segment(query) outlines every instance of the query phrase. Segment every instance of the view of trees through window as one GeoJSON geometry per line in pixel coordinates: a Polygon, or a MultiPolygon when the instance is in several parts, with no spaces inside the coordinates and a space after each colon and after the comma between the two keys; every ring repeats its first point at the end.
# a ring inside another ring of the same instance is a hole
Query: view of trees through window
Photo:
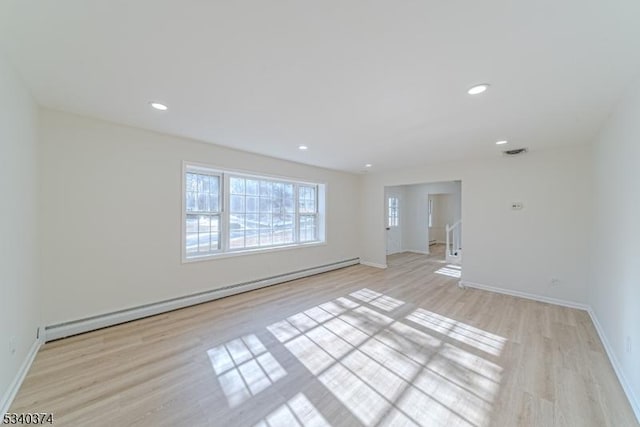
{"type": "Polygon", "coordinates": [[[214,253],[256,248],[271,247],[318,241],[319,233],[318,186],[315,185],[231,174],[225,182],[223,173],[215,171],[209,172],[187,170],[185,177],[185,240],[187,257],[195,257],[214,253]],[[224,203],[228,203],[228,209],[223,208],[224,203]]]}
{"type": "Polygon", "coordinates": [[[230,249],[249,248],[294,243],[295,225],[294,185],[290,183],[250,179],[232,176],[230,180],[230,238],[229,245],[230,249]]]}
{"type": "Polygon", "coordinates": [[[317,198],[317,187],[313,186],[299,185],[299,226],[300,240],[301,242],[314,241],[318,239],[318,232],[317,215],[318,211],[317,198]]]}
{"type": "Polygon", "coordinates": [[[213,175],[186,173],[186,190],[185,194],[186,208],[186,254],[204,254],[220,250],[220,226],[221,214],[220,185],[221,177],[213,175]]]}

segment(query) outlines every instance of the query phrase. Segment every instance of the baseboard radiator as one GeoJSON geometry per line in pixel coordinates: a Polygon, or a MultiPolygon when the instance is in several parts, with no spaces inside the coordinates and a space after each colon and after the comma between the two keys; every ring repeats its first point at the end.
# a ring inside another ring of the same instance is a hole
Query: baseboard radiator
{"type": "Polygon", "coordinates": [[[126,309],[53,325],[46,326],[44,337],[45,341],[50,341],[139,319],[190,306],[207,302],[237,294],[286,282],[350,266],[360,264],[360,258],[353,258],[337,262],[252,281],[235,284],[207,291],[126,309]]]}

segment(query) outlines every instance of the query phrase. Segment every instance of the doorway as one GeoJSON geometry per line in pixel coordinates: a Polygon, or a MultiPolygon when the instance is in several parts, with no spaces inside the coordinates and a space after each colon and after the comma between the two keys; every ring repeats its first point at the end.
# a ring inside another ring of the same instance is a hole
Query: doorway
{"type": "Polygon", "coordinates": [[[427,220],[429,253],[436,253],[445,259],[445,247],[447,243],[447,225],[452,226],[456,221],[456,197],[459,195],[452,193],[430,193],[427,197],[427,220]]]}
{"type": "Polygon", "coordinates": [[[444,182],[413,184],[397,186],[388,186],[384,188],[384,221],[386,245],[386,254],[390,255],[403,252],[436,256],[445,260],[453,262],[450,255],[452,251],[461,254],[462,235],[461,210],[461,181],[448,181],[444,182]],[[449,251],[445,249],[449,239],[449,251]]]}
{"type": "Polygon", "coordinates": [[[386,250],[387,255],[398,253],[403,251],[402,238],[402,232],[403,220],[401,220],[401,209],[404,209],[403,204],[403,189],[394,188],[390,187],[385,193],[385,213],[387,241],[386,250]]]}

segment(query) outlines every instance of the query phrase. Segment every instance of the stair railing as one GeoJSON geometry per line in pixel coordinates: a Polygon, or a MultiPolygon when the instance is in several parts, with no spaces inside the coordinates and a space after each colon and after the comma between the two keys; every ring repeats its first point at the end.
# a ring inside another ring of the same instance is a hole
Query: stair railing
{"type": "Polygon", "coordinates": [[[461,243],[461,228],[462,220],[458,220],[452,225],[446,224],[445,230],[446,232],[446,260],[452,260],[459,259],[460,255],[461,243]]]}

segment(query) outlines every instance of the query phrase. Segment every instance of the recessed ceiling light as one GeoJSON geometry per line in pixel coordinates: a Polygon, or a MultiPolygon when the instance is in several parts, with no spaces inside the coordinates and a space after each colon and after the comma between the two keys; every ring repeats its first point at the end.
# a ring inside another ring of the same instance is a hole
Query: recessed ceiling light
{"type": "Polygon", "coordinates": [[[472,87],[468,89],[468,94],[473,95],[475,95],[480,94],[484,92],[489,88],[489,84],[480,84],[472,87]]]}
{"type": "Polygon", "coordinates": [[[168,110],[168,107],[164,104],[156,102],[150,102],[151,107],[152,107],[157,110],[164,111],[168,110]]]}
{"type": "Polygon", "coordinates": [[[501,145],[506,144],[509,142],[506,140],[502,140],[498,141],[495,144],[497,145],[501,145]]]}
{"type": "Polygon", "coordinates": [[[365,168],[371,168],[372,166],[372,164],[368,163],[366,165],[365,163],[365,168]]]}
{"type": "Polygon", "coordinates": [[[299,144],[298,149],[303,151],[308,149],[308,146],[304,145],[300,145],[299,144]]]}

